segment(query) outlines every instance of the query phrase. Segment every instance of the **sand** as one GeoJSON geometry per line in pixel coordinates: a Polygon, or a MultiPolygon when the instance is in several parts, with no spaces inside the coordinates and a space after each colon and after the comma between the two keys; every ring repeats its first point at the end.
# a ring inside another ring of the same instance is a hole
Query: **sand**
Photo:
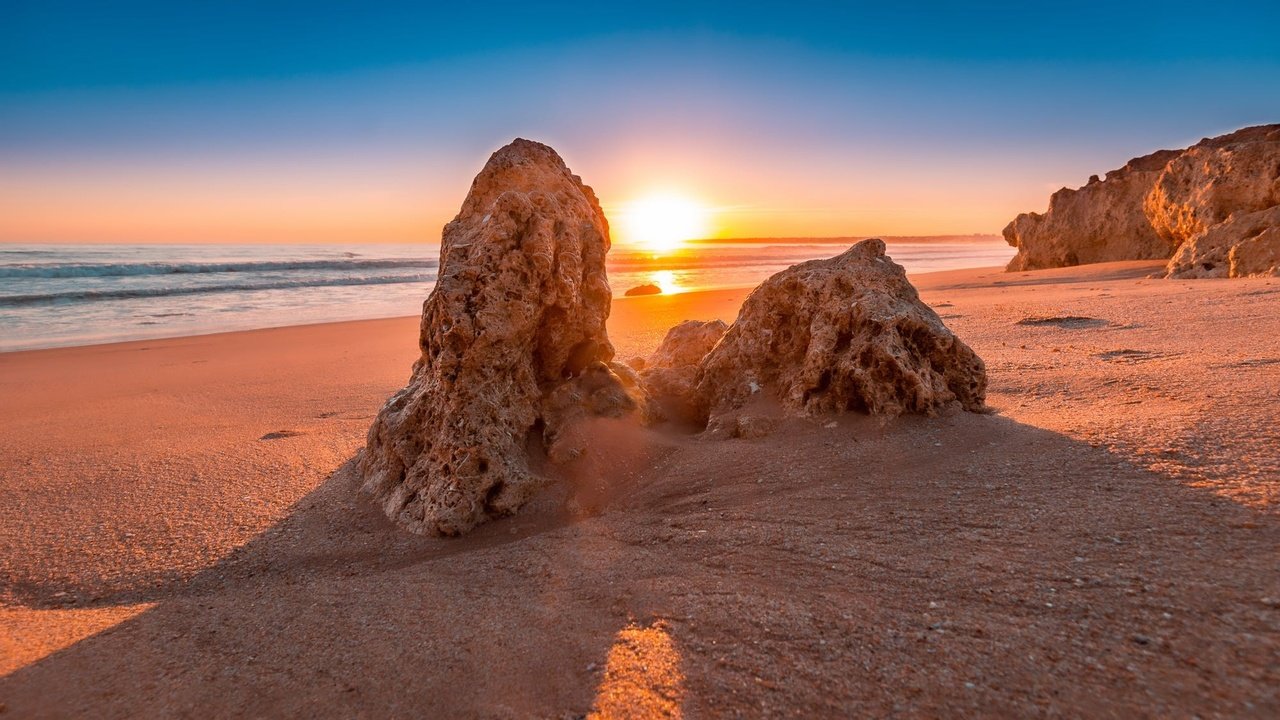
{"type": "MultiPolygon", "coordinates": [[[[1174,281],[1144,279],[1159,263],[1118,263],[1030,273],[958,271],[915,276],[923,296],[989,364],[992,414],[955,413],[887,422],[859,416],[787,421],[769,438],[723,441],[616,429],[609,483],[573,486],[586,513],[569,517],[548,500],[458,541],[408,537],[356,498],[349,464],[377,407],[405,381],[416,352],[416,317],[0,355],[0,703],[11,717],[286,716],[355,717],[707,717],[900,715],[1276,717],[1280,700],[1280,280],[1174,281]]],[[[622,357],[649,352],[671,324],[686,318],[731,320],[745,290],[621,299],[609,328],[622,357]]]]}

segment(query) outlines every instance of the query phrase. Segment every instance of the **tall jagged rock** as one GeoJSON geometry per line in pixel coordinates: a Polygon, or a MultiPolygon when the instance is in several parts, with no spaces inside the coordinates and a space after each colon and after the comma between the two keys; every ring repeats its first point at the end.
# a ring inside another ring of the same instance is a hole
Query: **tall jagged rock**
{"type": "Polygon", "coordinates": [[[1239,266],[1256,268],[1264,262],[1270,235],[1256,240],[1268,215],[1260,215],[1214,230],[1235,215],[1258,213],[1280,204],[1280,124],[1245,128],[1229,134],[1203,140],[1184,150],[1164,150],[1136,159],[1099,181],[1095,176],[1082,189],[1062,189],[1052,196],[1047,214],[1028,213],[1020,215],[1004,229],[1005,240],[1019,250],[1007,267],[1011,270],[1025,270],[1118,260],[1172,258],[1165,273],[1174,277],[1235,277],[1228,260],[1235,243],[1249,242],[1238,255],[1249,259],[1239,266]]]}
{"type": "Polygon", "coordinates": [[[887,257],[884,241],[873,239],[860,242],[838,257],[799,264],[772,276],[752,292],[743,305],[737,319],[699,366],[696,395],[707,418],[739,410],[761,392],[777,400],[785,413],[795,415],[848,411],[877,414],[930,413],[954,402],[971,411],[983,410],[987,383],[984,362],[943,324],[934,311],[922,302],[900,266],[887,257]]]}
{"type": "Polygon", "coordinates": [[[586,416],[621,415],[634,411],[635,402],[607,365],[614,352],[606,333],[611,297],[604,264],[610,241],[608,225],[596,197],[549,146],[519,139],[494,153],[474,181],[457,217],[444,228],[438,283],[424,304],[420,332],[421,354],[408,385],[389,399],[374,420],[360,464],[364,489],[400,526],[417,533],[452,535],[462,533],[486,519],[515,512],[545,482],[535,460],[552,451],[566,424],[586,416]]]}

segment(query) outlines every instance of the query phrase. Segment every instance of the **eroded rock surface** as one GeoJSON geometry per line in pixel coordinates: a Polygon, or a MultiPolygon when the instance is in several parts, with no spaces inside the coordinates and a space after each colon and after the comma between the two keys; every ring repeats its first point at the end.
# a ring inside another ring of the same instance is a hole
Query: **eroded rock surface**
{"type": "Polygon", "coordinates": [[[1280,126],[1263,126],[1241,130],[1222,137],[1205,140],[1182,153],[1167,164],[1145,201],[1144,212],[1156,232],[1177,247],[1237,213],[1252,213],[1280,204],[1280,126]]]}
{"type": "Polygon", "coordinates": [[[1019,251],[1007,266],[1010,271],[1031,270],[1130,259],[1160,259],[1169,257],[1175,245],[1158,235],[1142,212],[1143,202],[1168,162],[1178,155],[1179,151],[1162,150],[1130,161],[1123,167],[1107,173],[1105,179],[1091,178],[1089,184],[1077,189],[1063,188],[1051,195],[1048,213],[1023,213],[1002,230],[1007,242],[1019,251]]]}
{"type": "Polygon", "coordinates": [[[364,489],[398,525],[417,533],[452,535],[464,532],[486,519],[515,512],[545,482],[533,458],[574,452],[556,445],[567,425],[585,416],[616,416],[632,412],[637,404],[608,364],[614,354],[605,329],[612,296],[604,270],[609,238],[607,222],[594,195],[549,146],[518,139],[495,153],[475,179],[458,215],[444,228],[438,284],[424,304],[420,336],[421,354],[408,385],[387,401],[372,425],[360,464],[364,489]]]}
{"type": "Polygon", "coordinates": [[[964,409],[979,411],[984,407],[987,380],[983,361],[948,329],[933,310],[921,301],[902,268],[886,256],[882,240],[864,240],[837,257],[798,264],[769,278],[747,298],[736,321],[700,364],[696,392],[704,418],[735,412],[763,393],[778,401],[784,414],[797,415],[849,411],[877,414],[930,413],[957,401],[964,409]]]}
{"type": "Polygon", "coordinates": [[[1168,276],[1176,278],[1214,278],[1260,276],[1280,276],[1280,205],[1261,211],[1231,215],[1226,221],[1211,226],[1181,245],[1168,266],[1168,276]]]}
{"type": "Polygon", "coordinates": [[[728,326],[721,320],[703,321],[687,320],[671,328],[658,349],[643,365],[640,374],[647,395],[652,401],[653,419],[693,423],[705,420],[694,397],[699,364],[727,331],[728,326]]]}
{"type": "Polygon", "coordinates": [[[1003,230],[1007,242],[1019,249],[1007,269],[1026,270],[1119,260],[1172,258],[1166,273],[1174,277],[1234,277],[1244,274],[1266,274],[1271,238],[1261,224],[1273,216],[1256,214],[1280,204],[1280,124],[1246,128],[1223,136],[1207,138],[1184,150],[1164,150],[1130,161],[1125,167],[1107,174],[1105,181],[1094,177],[1082,189],[1062,189],[1051,197],[1049,212],[1021,214],[1003,230]],[[1235,246],[1241,243],[1239,272],[1233,271],[1229,259],[1235,246]],[[1251,215],[1227,227],[1218,228],[1234,216],[1251,215]]]}

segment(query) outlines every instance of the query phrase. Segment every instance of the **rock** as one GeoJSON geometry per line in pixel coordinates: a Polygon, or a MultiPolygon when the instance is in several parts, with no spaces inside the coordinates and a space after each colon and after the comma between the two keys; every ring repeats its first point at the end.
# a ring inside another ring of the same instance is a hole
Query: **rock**
{"type": "Polygon", "coordinates": [[[1167,276],[1175,278],[1217,278],[1280,275],[1280,205],[1261,211],[1231,215],[1227,221],[1210,226],[1181,245],[1167,266],[1167,276]]]}
{"type": "Polygon", "coordinates": [[[656,352],[649,358],[640,374],[646,394],[653,404],[653,419],[695,424],[705,421],[694,398],[699,363],[723,336],[728,328],[724,322],[717,320],[703,322],[687,320],[670,329],[656,352]]]}
{"type": "Polygon", "coordinates": [[[798,264],[769,278],[747,298],[735,323],[702,361],[697,375],[696,398],[705,419],[740,410],[762,393],[778,402],[785,416],[851,411],[875,414],[931,413],[955,401],[969,411],[983,411],[987,381],[984,362],[946,327],[934,311],[921,301],[903,269],[885,255],[885,244],[879,239],[864,240],[837,257],[798,264]]]}
{"type": "Polygon", "coordinates": [[[1029,213],[1020,215],[1004,229],[1005,240],[1019,250],[1008,266],[1008,270],[1026,270],[1119,260],[1160,259],[1181,256],[1169,264],[1165,274],[1177,277],[1230,277],[1227,258],[1235,241],[1252,240],[1241,256],[1246,263],[1266,264],[1268,240],[1252,241],[1262,231],[1242,237],[1244,224],[1207,237],[1205,250],[1181,249],[1236,214],[1255,213],[1280,204],[1280,124],[1246,128],[1223,136],[1207,138],[1184,150],[1163,150],[1130,161],[1125,167],[1109,173],[1100,181],[1091,176],[1089,184],[1076,190],[1062,189],[1052,196],[1047,214],[1029,213]]]}
{"type": "Polygon", "coordinates": [[[1163,170],[1144,203],[1144,211],[1156,232],[1176,247],[1205,232],[1212,226],[1225,221],[1234,213],[1251,213],[1280,204],[1280,125],[1249,128],[1217,138],[1202,141],[1169,162],[1163,170]]]}
{"type": "Polygon", "coordinates": [[[372,424],[359,466],[363,488],[399,526],[420,534],[457,535],[488,519],[513,513],[547,482],[536,466],[541,456],[572,451],[556,444],[566,426],[585,416],[615,416],[632,412],[637,404],[609,363],[614,353],[606,332],[611,296],[604,265],[609,245],[608,225],[595,196],[548,146],[520,139],[494,153],[473,183],[457,217],[444,228],[438,284],[424,303],[420,336],[421,354],[408,385],[389,399],[372,424]]]}
{"type": "Polygon", "coordinates": [[[1248,238],[1233,246],[1229,254],[1230,277],[1257,277],[1261,276],[1280,277],[1280,222],[1256,235],[1248,238]]]}
{"type": "Polygon", "coordinates": [[[1051,195],[1048,213],[1025,213],[1018,216],[1003,229],[1004,240],[1019,250],[1006,268],[1011,271],[1031,270],[1119,260],[1168,258],[1174,246],[1155,232],[1141,210],[1144,200],[1168,162],[1178,155],[1179,151],[1164,150],[1131,160],[1124,167],[1107,173],[1105,180],[1093,181],[1079,189],[1064,188],[1051,195]]]}
{"type": "Polygon", "coordinates": [[[625,296],[640,296],[662,294],[662,288],[655,284],[648,283],[630,288],[625,292],[625,296]]]}
{"type": "Polygon", "coordinates": [[[648,368],[680,368],[698,365],[728,330],[728,326],[719,319],[708,321],[686,320],[671,328],[666,334],[662,343],[648,361],[648,368]]]}

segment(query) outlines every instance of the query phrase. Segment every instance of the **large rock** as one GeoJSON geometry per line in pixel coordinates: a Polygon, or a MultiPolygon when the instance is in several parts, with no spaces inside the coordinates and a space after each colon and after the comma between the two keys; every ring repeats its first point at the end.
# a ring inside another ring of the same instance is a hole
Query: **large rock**
{"type": "MultiPolygon", "coordinates": [[[[1240,226],[1207,237],[1212,247],[1183,253],[1182,248],[1236,214],[1254,213],[1280,204],[1280,125],[1255,126],[1214,138],[1207,138],[1185,150],[1164,150],[1130,161],[1124,168],[1108,173],[1104,181],[1096,177],[1079,190],[1062,189],[1052,196],[1047,214],[1028,213],[1020,215],[1003,230],[1006,241],[1019,249],[1007,268],[1011,270],[1027,270],[1106,261],[1184,257],[1169,264],[1168,274],[1179,277],[1216,277],[1230,274],[1225,261],[1231,246],[1219,251],[1218,244],[1240,235],[1240,226]],[[1200,255],[1217,257],[1212,268],[1189,265],[1200,255]]],[[[1241,256],[1254,257],[1259,246],[1254,242],[1241,256]]]]}
{"type": "Polygon", "coordinates": [[[424,303],[420,336],[421,353],[408,386],[391,397],[374,420],[360,464],[364,488],[400,526],[417,533],[452,535],[462,533],[486,519],[515,512],[545,481],[534,459],[555,453],[566,426],[587,416],[617,416],[633,411],[636,404],[607,364],[614,352],[605,330],[612,295],[604,271],[609,242],[608,224],[594,195],[549,146],[518,139],[494,154],[474,181],[457,217],[444,228],[438,284],[424,303]]]}
{"type": "Polygon", "coordinates": [[[983,409],[987,380],[983,361],[947,328],[933,310],[921,301],[902,268],[885,255],[886,245],[879,239],[864,240],[837,257],[798,264],[769,278],[747,298],[736,321],[700,364],[696,394],[706,417],[738,411],[762,393],[778,402],[785,414],[796,415],[849,411],[877,414],[931,413],[952,403],[977,412],[983,409]]]}
{"type": "Polygon", "coordinates": [[[1214,278],[1280,275],[1280,204],[1262,211],[1232,214],[1226,221],[1209,227],[1182,244],[1168,265],[1168,276],[1176,278],[1214,278]]]}
{"type": "Polygon", "coordinates": [[[703,321],[686,320],[670,329],[656,352],[644,363],[640,374],[647,397],[651,399],[653,419],[696,424],[704,419],[695,398],[695,390],[699,365],[729,328],[721,320],[703,321]]]}
{"type": "Polygon", "coordinates": [[[1234,213],[1253,213],[1280,204],[1280,126],[1260,126],[1239,131],[1222,137],[1204,140],[1170,161],[1161,173],[1144,203],[1145,214],[1156,232],[1176,247],[1227,219],[1234,213]]]}
{"type": "Polygon", "coordinates": [[[1156,233],[1141,210],[1144,201],[1168,161],[1180,154],[1175,150],[1164,150],[1129,161],[1124,167],[1107,173],[1105,180],[1093,176],[1088,184],[1078,189],[1063,188],[1051,195],[1048,213],[1025,213],[1018,216],[1003,230],[1004,240],[1019,250],[1007,266],[1010,271],[1031,270],[1130,259],[1161,259],[1169,257],[1174,246],[1156,233]]]}

